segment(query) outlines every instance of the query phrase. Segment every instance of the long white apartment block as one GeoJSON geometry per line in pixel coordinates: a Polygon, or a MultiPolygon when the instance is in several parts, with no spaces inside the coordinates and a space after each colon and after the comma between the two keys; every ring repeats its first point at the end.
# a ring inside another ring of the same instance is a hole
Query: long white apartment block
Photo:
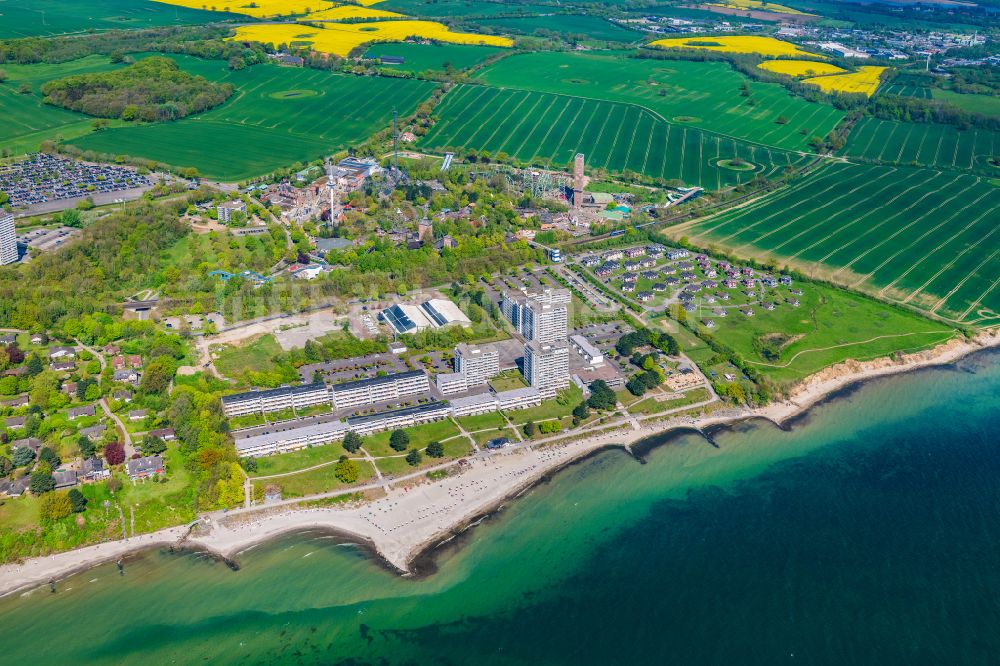
{"type": "Polygon", "coordinates": [[[336,409],[340,409],[366,405],[395,400],[404,396],[428,392],[430,387],[427,375],[422,369],[408,372],[337,384],[331,387],[333,404],[336,409]]]}
{"type": "Polygon", "coordinates": [[[446,418],[452,411],[445,402],[434,402],[422,405],[341,420],[329,414],[239,431],[234,434],[237,453],[242,457],[256,457],[289,452],[342,440],[348,431],[353,431],[362,436],[385,430],[408,427],[446,418]]]}
{"type": "Polygon", "coordinates": [[[16,262],[19,256],[17,248],[17,244],[14,217],[13,214],[0,210],[0,265],[4,265],[16,262]]]}
{"type": "Polygon", "coordinates": [[[290,408],[304,408],[319,404],[330,403],[330,393],[325,383],[318,382],[311,384],[289,387],[261,390],[256,389],[243,393],[225,396],[221,399],[224,412],[228,418],[255,413],[263,413],[279,411],[290,408]]]}
{"type": "Polygon", "coordinates": [[[434,402],[417,406],[370,415],[351,417],[346,420],[347,427],[360,435],[366,435],[384,430],[408,427],[446,418],[450,413],[450,409],[447,403],[441,402],[434,402]]]}
{"type": "Polygon", "coordinates": [[[228,418],[255,413],[267,413],[292,408],[300,409],[319,404],[330,404],[337,409],[368,405],[395,400],[405,396],[428,392],[430,385],[426,373],[421,370],[406,372],[328,386],[321,382],[305,385],[263,390],[256,389],[246,392],[221,397],[223,409],[228,418]]]}
{"type": "Polygon", "coordinates": [[[477,415],[497,411],[498,407],[495,396],[490,390],[482,393],[451,399],[449,402],[453,416],[459,417],[464,416],[477,415]]]}
{"type": "Polygon", "coordinates": [[[315,417],[242,431],[234,433],[235,446],[239,457],[256,457],[289,452],[342,440],[349,428],[345,423],[328,415],[324,417],[315,417]]]}
{"type": "Polygon", "coordinates": [[[349,430],[363,436],[386,430],[409,427],[443,419],[449,416],[465,416],[483,414],[500,410],[515,410],[541,405],[543,395],[537,388],[527,387],[496,393],[489,391],[474,395],[456,398],[449,402],[433,402],[411,407],[349,418],[342,420],[331,414],[327,414],[246,429],[234,433],[235,447],[240,457],[256,457],[289,452],[342,440],[349,430]]]}

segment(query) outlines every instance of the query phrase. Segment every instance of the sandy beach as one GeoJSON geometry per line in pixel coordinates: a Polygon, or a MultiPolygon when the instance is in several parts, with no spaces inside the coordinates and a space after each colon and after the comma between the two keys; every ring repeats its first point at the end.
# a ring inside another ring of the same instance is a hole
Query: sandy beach
{"type": "MultiPolygon", "coordinates": [[[[179,526],[121,541],[110,542],[0,567],[0,596],[11,594],[144,549],[175,546],[200,549],[229,560],[237,560],[240,553],[257,544],[288,533],[314,529],[331,530],[366,544],[393,568],[404,574],[412,574],[414,561],[425,550],[448,539],[555,470],[598,450],[613,447],[627,448],[643,439],[681,428],[702,430],[711,426],[754,418],[764,418],[780,426],[836,391],[856,382],[925,367],[951,363],[973,352],[1000,345],[1000,332],[983,333],[973,340],[957,339],[935,349],[892,359],[887,358],[864,362],[848,361],[826,369],[804,380],[787,400],[760,409],[730,408],[696,418],[688,416],[612,420],[596,428],[593,435],[570,434],[509,448],[498,453],[471,457],[461,464],[451,464],[451,475],[430,483],[421,471],[396,479],[379,499],[339,506],[303,508],[299,499],[280,504],[204,515],[195,529],[179,526]]],[[[360,489],[383,490],[378,483],[360,489]]]]}

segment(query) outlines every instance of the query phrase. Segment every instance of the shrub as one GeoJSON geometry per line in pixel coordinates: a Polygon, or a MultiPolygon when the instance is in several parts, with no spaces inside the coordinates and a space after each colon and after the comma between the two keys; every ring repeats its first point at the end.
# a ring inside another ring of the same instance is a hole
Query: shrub
{"type": "Polygon", "coordinates": [[[123,464],[126,458],[124,448],[122,444],[118,442],[110,442],[105,446],[103,454],[107,463],[112,466],[123,464]]]}
{"type": "Polygon", "coordinates": [[[357,481],[360,474],[360,470],[356,462],[343,455],[336,464],[334,472],[337,479],[344,483],[353,483],[357,481]]]}
{"type": "Polygon", "coordinates": [[[71,504],[72,512],[75,513],[81,513],[86,509],[87,499],[79,489],[73,488],[68,493],[68,498],[71,504]]]}
{"type": "Polygon", "coordinates": [[[53,522],[70,515],[73,511],[73,504],[71,498],[65,493],[54,493],[46,496],[42,501],[40,508],[40,516],[43,522],[53,522]]]}

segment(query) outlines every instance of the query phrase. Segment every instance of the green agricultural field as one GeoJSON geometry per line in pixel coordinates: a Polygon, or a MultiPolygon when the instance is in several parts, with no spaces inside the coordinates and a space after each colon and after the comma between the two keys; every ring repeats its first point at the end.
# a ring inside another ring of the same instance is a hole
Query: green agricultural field
{"type": "Polygon", "coordinates": [[[438,43],[433,44],[395,43],[396,44],[374,44],[365,54],[365,58],[377,58],[381,56],[402,56],[406,61],[401,65],[382,65],[392,69],[411,72],[438,71],[445,71],[450,64],[451,69],[460,70],[467,69],[498,53],[509,52],[509,49],[488,46],[438,43]]]}
{"type": "Polygon", "coordinates": [[[36,151],[41,141],[58,136],[72,138],[91,132],[93,118],[82,114],[44,104],[40,91],[41,85],[51,79],[78,74],[105,71],[114,67],[105,56],[89,56],[69,63],[54,65],[47,64],[31,65],[6,64],[1,67],[7,74],[7,81],[0,86],[0,113],[5,121],[0,124],[0,145],[14,155],[36,151]],[[21,85],[28,85],[30,93],[20,93],[21,85]]]}
{"type": "Polygon", "coordinates": [[[378,4],[378,9],[394,11],[417,17],[470,17],[524,14],[552,11],[552,7],[539,5],[525,4],[513,4],[480,0],[388,0],[378,4]]]}
{"type": "Polygon", "coordinates": [[[552,14],[553,8],[548,8],[548,15],[543,16],[516,18],[492,18],[475,21],[481,25],[493,27],[505,34],[543,35],[547,33],[557,33],[564,37],[574,37],[583,40],[615,41],[629,43],[642,41],[644,33],[624,28],[600,17],[575,14],[552,14]]]}
{"type": "Polygon", "coordinates": [[[941,13],[932,21],[921,20],[912,13],[906,14],[881,3],[865,4],[850,4],[834,0],[791,0],[787,4],[799,10],[814,13],[825,17],[821,25],[834,24],[838,27],[852,27],[871,29],[892,29],[908,31],[918,30],[925,31],[956,30],[972,32],[978,26],[957,22],[944,22],[941,13]]]}
{"type": "Polygon", "coordinates": [[[972,113],[982,114],[987,116],[1000,117],[1000,97],[987,95],[957,93],[950,90],[934,89],[932,94],[933,99],[951,104],[972,113]]]}
{"type": "Polygon", "coordinates": [[[418,145],[429,150],[466,152],[470,150],[504,153],[522,162],[543,166],[567,166],[577,152],[585,152],[588,168],[619,172],[630,170],[656,179],[675,180],[712,189],[750,181],[756,172],[771,177],[788,166],[803,163],[808,156],[745,143],[723,136],[665,122],[643,108],[631,105],[517,90],[506,90],[485,86],[461,85],[450,91],[436,111],[439,121],[418,145]],[[722,166],[726,161],[737,157],[756,165],[756,170],[737,170],[722,166]]]}
{"type": "Polygon", "coordinates": [[[109,154],[138,156],[174,166],[199,168],[201,175],[226,181],[233,181],[264,173],[293,162],[315,159],[331,151],[362,142],[372,133],[390,124],[394,107],[402,117],[411,114],[433,89],[432,82],[343,75],[314,70],[261,65],[232,72],[224,61],[212,61],[183,56],[172,56],[184,70],[216,81],[233,83],[238,92],[226,103],[205,113],[176,122],[124,127],[101,131],[72,141],[78,148],[109,154]],[[287,91],[309,91],[310,95],[282,96],[287,91]]]}
{"type": "Polygon", "coordinates": [[[941,344],[957,334],[950,326],[868,298],[818,284],[800,282],[792,287],[802,290],[799,307],[794,307],[783,301],[789,290],[782,286],[764,298],[777,304],[771,312],[753,303],[754,316],[748,317],[740,313],[737,305],[730,305],[727,317],[709,316],[717,325],[708,332],[737,352],[773,380],[780,383],[792,383],[829,366],[847,359],[868,360],[900,351],[913,352],[941,344]],[[761,350],[765,345],[777,352],[777,358],[766,358],[761,350]]]}
{"type": "Polygon", "coordinates": [[[889,95],[903,97],[912,97],[922,99],[931,99],[932,95],[931,81],[930,77],[919,74],[903,71],[896,74],[892,79],[890,83],[881,87],[879,91],[879,95],[889,95]]]}
{"type": "Polygon", "coordinates": [[[915,85],[893,81],[893,82],[881,89],[879,94],[903,97],[910,97],[922,99],[931,99],[932,95],[931,88],[923,85],[915,85]]]}
{"type": "Polygon", "coordinates": [[[752,142],[790,150],[808,150],[809,139],[814,135],[825,136],[843,118],[843,113],[826,104],[810,102],[792,95],[780,84],[754,82],[724,63],[630,58],[623,54],[557,53],[540,52],[517,55],[493,63],[477,74],[477,78],[494,86],[562,94],[639,105],[663,121],[676,123],[678,127],[696,127],[752,142]],[[748,84],[750,97],[742,97],[740,87],[748,84]]]}
{"type": "Polygon", "coordinates": [[[688,235],[693,243],[790,265],[802,272],[877,294],[881,297],[913,306],[952,322],[973,326],[1000,324],[1000,228],[995,215],[1000,206],[1000,188],[971,175],[923,169],[837,163],[826,166],[796,184],[749,205],[672,229],[671,236],[688,235]]]}
{"type": "Polygon", "coordinates": [[[976,128],[961,130],[949,125],[899,122],[864,117],[851,132],[845,150],[847,156],[866,161],[885,164],[915,164],[923,166],[969,171],[985,174],[1000,174],[1000,170],[988,163],[991,157],[1000,154],[1000,133],[976,128]]]}
{"type": "Polygon", "coordinates": [[[36,0],[29,2],[14,0],[0,0],[0,39],[4,39],[74,33],[95,30],[131,29],[173,25],[197,24],[247,18],[225,12],[203,11],[145,0],[90,0],[84,3],[65,0],[36,0]]]}

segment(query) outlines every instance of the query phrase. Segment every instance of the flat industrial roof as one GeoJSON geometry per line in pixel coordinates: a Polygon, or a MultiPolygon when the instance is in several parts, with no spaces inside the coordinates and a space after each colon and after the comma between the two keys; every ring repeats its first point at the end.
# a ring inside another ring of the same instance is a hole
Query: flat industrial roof
{"type": "Polygon", "coordinates": [[[470,319],[451,301],[446,299],[430,299],[422,304],[421,308],[434,324],[439,327],[457,323],[466,324],[471,323],[470,319]]]}
{"type": "Polygon", "coordinates": [[[578,334],[570,336],[571,341],[583,351],[583,353],[591,357],[603,356],[602,352],[591,344],[586,338],[578,334]]]}

